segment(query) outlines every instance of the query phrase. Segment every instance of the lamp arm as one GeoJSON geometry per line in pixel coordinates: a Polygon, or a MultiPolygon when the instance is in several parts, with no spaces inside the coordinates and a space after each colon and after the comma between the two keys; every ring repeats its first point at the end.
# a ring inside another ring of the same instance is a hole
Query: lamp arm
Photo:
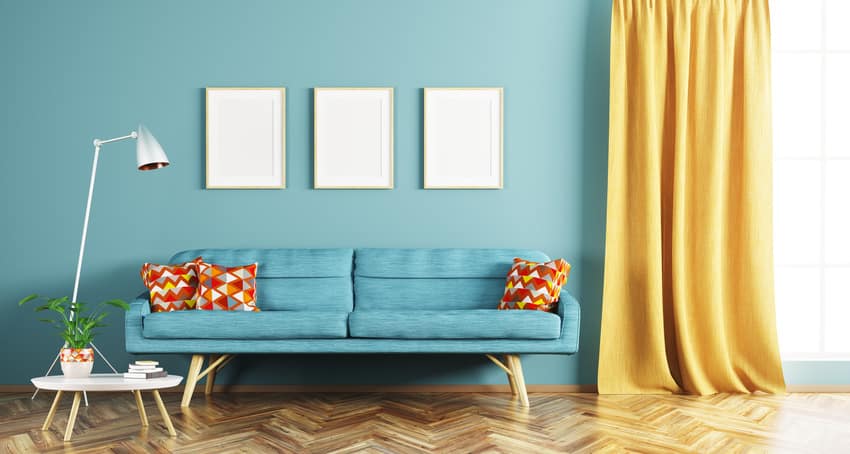
{"type": "Polygon", "coordinates": [[[94,139],[94,146],[97,147],[104,144],[115,142],[128,139],[135,139],[138,137],[138,133],[136,131],[132,131],[127,135],[110,139],[103,140],[99,139],[94,139]]]}
{"type": "MultiPolygon", "coordinates": [[[[84,218],[84,222],[81,239],[77,264],[73,291],[72,298],[72,302],[77,302],[80,278],[86,243],[93,191],[95,183],[98,161],[102,142],[96,139],[94,143],[95,147],[90,180],[84,218]]],[[[70,320],[73,320],[73,312],[70,316],[70,320]]]]}
{"type": "MultiPolygon", "coordinates": [[[[127,135],[105,140],[96,139],[92,142],[95,148],[87,200],[86,204],[82,234],[78,258],[72,297],[72,302],[77,302],[80,278],[86,243],[88,226],[89,222],[93,192],[96,176],[99,155],[102,145],[128,139],[135,139],[139,136],[136,131],[132,131],[127,135]]],[[[70,319],[73,320],[73,312],[70,319]]]]}

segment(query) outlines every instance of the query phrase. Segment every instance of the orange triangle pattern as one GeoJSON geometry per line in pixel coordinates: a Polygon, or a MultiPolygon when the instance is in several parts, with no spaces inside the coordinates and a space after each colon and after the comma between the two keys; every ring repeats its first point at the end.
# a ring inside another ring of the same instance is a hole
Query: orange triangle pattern
{"type": "Polygon", "coordinates": [[[505,292],[497,309],[504,310],[514,309],[529,310],[539,310],[553,313],[557,308],[557,304],[562,286],[566,284],[572,266],[563,259],[559,259],[543,263],[533,262],[515,258],[514,263],[507,276],[505,292]]]}
{"type": "Polygon", "coordinates": [[[199,260],[198,262],[199,277],[198,300],[196,308],[202,310],[249,311],[257,311],[261,310],[256,306],[256,285],[257,263],[245,266],[229,267],[213,264],[209,264],[199,260]]]}
{"type": "Polygon", "coordinates": [[[140,274],[145,285],[150,293],[151,312],[163,312],[194,309],[198,291],[198,270],[197,263],[202,257],[198,257],[195,261],[176,265],[164,265],[148,263],[143,264],[140,274]]]}

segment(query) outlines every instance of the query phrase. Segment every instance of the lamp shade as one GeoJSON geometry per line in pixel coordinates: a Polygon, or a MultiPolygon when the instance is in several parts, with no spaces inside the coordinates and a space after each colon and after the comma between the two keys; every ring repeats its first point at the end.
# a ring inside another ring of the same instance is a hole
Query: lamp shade
{"type": "Polygon", "coordinates": [[[157,140],[145,126],[140,124],[137,133],[137,143],[136,152],[138,169],[144,171],[158,169],[169,165],[169,161],[167,156],[157,140]]]}

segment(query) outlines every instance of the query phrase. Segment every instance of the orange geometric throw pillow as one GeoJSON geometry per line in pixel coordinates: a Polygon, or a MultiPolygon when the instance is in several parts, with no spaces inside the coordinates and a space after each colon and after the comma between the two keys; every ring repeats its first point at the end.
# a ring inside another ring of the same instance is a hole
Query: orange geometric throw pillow
{"type": "Polygon", "coordinates": [[[205,263],[199,260],[199,289],[197,310],[253,311],[261,310],[256,306],[256,283],[257,263],[245,266],[227,267],[219,265],[205,263]]]}
{"type": "Polygon", "coordinates": [[[570,264],[563,259],[559,259],[544,263],[532,262],[516,258],[507,278],[505,292],[497,309],[504,310],[512,309],[539,310],[549,312],[555,312],[562,286],[566,284],[571,268],[570,264]]]}
{"type": "Polygon", "coordinates": [[[198,270],[196,262],[202,259],[199,257],[196,261],[184,263],[179,265],[164,265],[147,263],[143,264],[140,273],[143,281],[150,293],[150,304],[152,312],[166,312],[170,311],[194,309],[198,292],[198,270]]]}

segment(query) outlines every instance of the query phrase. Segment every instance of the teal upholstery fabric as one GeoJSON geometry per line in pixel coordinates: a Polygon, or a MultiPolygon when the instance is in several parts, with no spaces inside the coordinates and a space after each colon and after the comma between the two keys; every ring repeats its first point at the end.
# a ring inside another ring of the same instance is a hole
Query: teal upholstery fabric
{"type": "Polygon", "coordinates": [[[348,337],[347,324],[349,313],[342,311],[333,312],[325,311],[271,311],[261,312],[188,310],[182,311],[153,313],[145,317],[143,332],[144,338],[163,339],[327,339],[348,337]]]}
{"type": "Polygon", "coordinates": [[[574,353],[578,352],[579,344],[581,309],[579,303],[569,291],[562,289],[558,306],[558,314],[561,319],[561,333],[560,342],[564,347],[566,353],[574,353]]]}
{"type": "Polygon", "coordinates": [[[263,266],[258,272],[258,278],[269,278],[350,277],[352,269],[353,249],[195,249],[178,252],[170,259],[170,263],[180,263],[192,260],[201,255],[207,263],[214,263],[230,267],[256,262],[263,266]]]}
{"type": "Polygon", "coordinates": [[[506,277],[512,265],[513,258],[518,257],[534,261],[548,261],[549,257],[538,251],[519,249],[357,249],[355,257],[354,289],[356,309],[384,310],[496,309],[503,294],[506,277]]]}
{"type": "Polygon", "coordinates": [[[224,353],[289,353],[298,354],[347,353],[356,354],[379,353],[429,353],[460,354],[469,353],[556,354],[572,354],[578,352],[580,309],[578,302],[566,291],[562,291],[559,312],[561,319],[561,337],[553,340],[540,340],[533,342],[518,342],[513,339],[504,340],[488,339],[438,339],[432,340],[410,339],[368,339],[362,338],[326,339],[252,340],[248,339],[230,340],[208,339],[150,339],[142,336],[142,324],[149,313],[149,304],[146,295],[133,301],[125,319],[125,348],[130,353],[142,354],[177,353],[191,354],[224,353]]]}
{"type": "Polygon", "coordinates": [[[506,277],[496,278],[470,278],[458,279],[436,278],[379,278],[355,276],[354,280],[356,304],[357,310],[387,310],[402,311],[454,309],[462,310],[469,309],[496,309],[505,289],[506,277]]]}
{"type": "Polygon", "coordinates": [[[549,260],[539,251],[499,249],[221,249],[199,249],[180,252],[171,259],[172,263],[188,261],[200,255],[208,261],[230,266],[258,262],[258,304],[262,311],[258,313],[205,313],[201,311],[150,313],[148,294],[144,293],[132,302],[125,319],[125,342],[127,352],[141,354],[178,353],[194,354],[221,353],[455,353],[571,354],[578,352],[580,305],[568,291],[562,291],[557,315],[535,311],[495,311],[504,287],[505,277],[515,256],[537,261],[549,260]],[[457,311],[466,323],[444,320],[446,311],[457,311]],[[351,337],[350,329],[361,334],[386,336],[391,333],[395,338],[351,337]],[[523,324],[507,323],[512,318],[522,318],[523,324]]]}
{"type": "Polygon", "coordinates": [[[357,249],[355,260],[355,275],[366,277],[423,278],[443,278],[450,279],[473,278],[504,278],[512,265],[513,258],[518,257],[533,261],[548,261],[549,257],[539,251],[523,249],[393,249],[357,249]]]}
{"type": "Polygon", "coordinates": [[[558,315],[540,311],[482,309],[434,311],[374,311],[357,309],[349,316],[349,330],[352,338],[425,339],[556,339],[560,336],[561,320],[558,315]]]}
{"type": "Polygon", "coordinates": [[[195,249],[176,253],[168,263],[184,263],[201,255],[207,263],[219,264],[230,267],[258,262],[258,272],[256,284],[256,302],[261,311],[276,310],[341,311],[353,311],[353,286],[351,278],[353,263],[353,249],[195,249]]]}

